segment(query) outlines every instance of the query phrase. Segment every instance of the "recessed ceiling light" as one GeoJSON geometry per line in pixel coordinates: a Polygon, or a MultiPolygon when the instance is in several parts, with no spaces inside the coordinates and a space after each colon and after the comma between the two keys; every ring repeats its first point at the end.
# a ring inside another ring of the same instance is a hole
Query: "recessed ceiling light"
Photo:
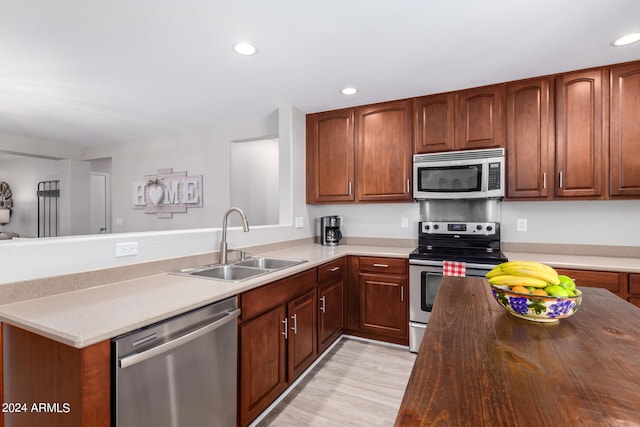
{"type": "Polygon", "coordinates": [[[235,52],[241,55],[248,56],[254,55],[256,52],[256,47],[252,44],[248,42],[238,42],[234,47],[235,52]]]}
{"type": "Polygon", "coordinates": [[[341,90],[341,93],[345,95],[352,95],[358,92],[359,91],[355,88],[351,87],[346,87],[341,90]]]}
{"type": "Polygon", "coordinates": [[[640,32],[635,32],[637,33],[631,33],[623,36],[617,39],[613,42],[612,43],[613,46],[623,46],[628,45],[632,43],[634,43],[640,40],[640,32]]]}

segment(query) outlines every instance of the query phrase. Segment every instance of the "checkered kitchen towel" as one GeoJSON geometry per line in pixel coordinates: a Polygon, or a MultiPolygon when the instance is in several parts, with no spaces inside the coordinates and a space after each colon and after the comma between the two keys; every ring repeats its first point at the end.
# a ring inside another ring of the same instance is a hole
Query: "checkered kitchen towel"
{"type": "Polygon", "coordinates": [[[447,261],[443,261],[443,276],[451,276],[466,277],[466,262],[447,261]]]}

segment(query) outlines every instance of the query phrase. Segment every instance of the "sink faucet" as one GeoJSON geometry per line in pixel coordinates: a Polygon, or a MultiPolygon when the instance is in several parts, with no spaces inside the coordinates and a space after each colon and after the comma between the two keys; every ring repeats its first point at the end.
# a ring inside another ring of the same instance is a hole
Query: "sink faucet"
{"type": "Polygon", "coordinates": [[[241,216],[243,223],[243,231],[248,233],[249,229],[249,225],[246,217],[244,213],[241,209],[236,207],[232,207],[224,214],[222,228],[222,235],[220,244],[219,255],[219,263],[223,264],[227,264],[227,253],[228,251],[226,238],[227,228],[227,221],[230,214],[235,211],[241,216]]]}

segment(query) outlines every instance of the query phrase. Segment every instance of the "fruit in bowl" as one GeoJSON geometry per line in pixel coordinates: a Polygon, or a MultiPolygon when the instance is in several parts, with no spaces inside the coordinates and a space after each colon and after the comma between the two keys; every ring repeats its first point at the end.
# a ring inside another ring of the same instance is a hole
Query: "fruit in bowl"
{"type": "Polygon", "coordinates": [[[492,288],[492,294],[498,303],[514,316],[528,320],[540,322],[557,322],[559,319],[569,317],[577,311],[582,301],[582,292],[575,287],[575,282],[569,277],[560,275],[551,267],[544,264],[530,261],[510,261],[501,264],[492,269],[486,276],[492,288]]]}

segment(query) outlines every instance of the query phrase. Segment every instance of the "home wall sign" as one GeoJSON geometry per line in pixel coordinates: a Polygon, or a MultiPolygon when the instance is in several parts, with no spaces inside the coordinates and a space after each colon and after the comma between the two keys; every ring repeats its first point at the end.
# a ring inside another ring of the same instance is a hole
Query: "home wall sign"
{"type": "Polygon", "coordinates": [[[172,168],[160,169],[153,175],[145,175],[145,181],[136,181],[132,183],[133,209],[143,209],[146,214],[154,214],[159,218],[172,218],[174,213],[186,213],[188,208],[202,208],[202,175],[188,176],[186,172],[173,172],[172,168]]]}

